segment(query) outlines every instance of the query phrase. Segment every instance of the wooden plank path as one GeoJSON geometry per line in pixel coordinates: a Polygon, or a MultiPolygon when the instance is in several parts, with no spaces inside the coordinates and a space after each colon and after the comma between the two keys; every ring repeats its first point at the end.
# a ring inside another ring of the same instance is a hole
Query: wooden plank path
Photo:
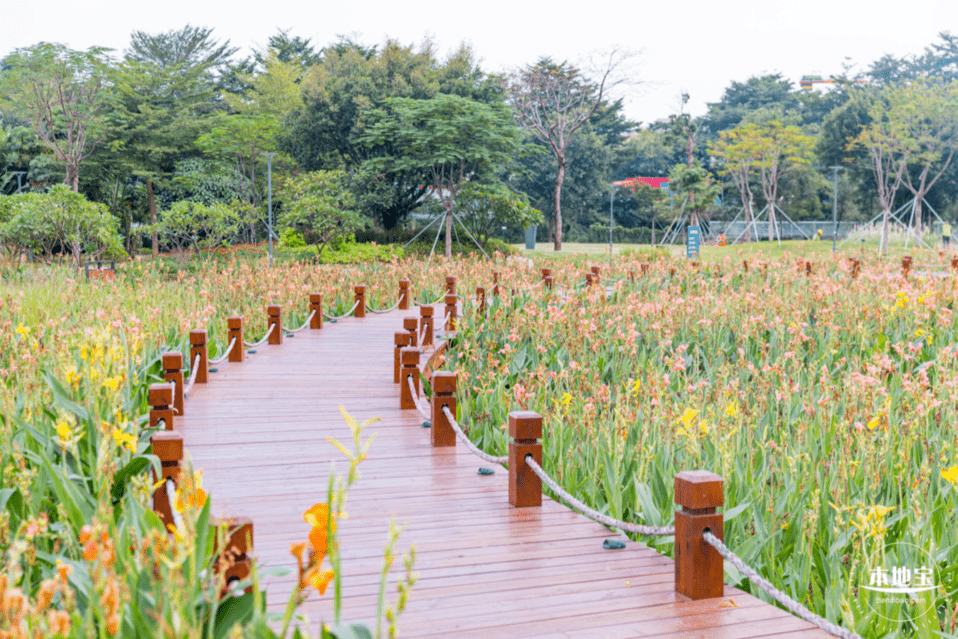
{"type": "MultiPolygon", "coordinates": [[[[418,579],[399,625],[400,637],[512,638],[549,639],[567,638],[690,637],[727,638],[776,637],[795,639],[830,636],[804,621],[727,585],[724,598],[692,601],[674,592],[672,560],[629,541],[625,550],[603,550],[601,542],[615,534],[546,497],[541,508],[514,508],[508,505],[508,471],[498,467],[494,476],[478,476],[481,461],[462,446],[433,449],[417,410],[399,411],[399,387],[392,382],[393,335],[412,310],[341,320],[320,330],[306,330],[276,346],[263,345],[243,363],[221,363],[208,384],[195,386],[176,425],[195,467],[204,471],[204,488],[211,494],[214,515],[251,517],[255,526],[254,554],[264,566],[295,566],[289,544],[306,540],[309,528],[301,516],[312,504],[325,501],[331,462],[343,473],[349,463],[326,438],[330,435],[350,447],[351,435],[337,407],[342,404],[355,419],[382,418],[365,432],[377,435],[346,502],[348,517],[339,527],[343,564],[343,620],[374,622],[383,549],[391,518],[405,527],[396,551],[416,546],[418,579]]],[[[281,612],[298,577],[267,579],[269,609],[281,612]]],[[[304,607],[315,634],[320,619],[331,621],[331,589],[321,599],[314,590],[304,607]]],[[[395,581],[404,568],[397,558],[387,591],[389,601],[396,600],[395,581]]]]}

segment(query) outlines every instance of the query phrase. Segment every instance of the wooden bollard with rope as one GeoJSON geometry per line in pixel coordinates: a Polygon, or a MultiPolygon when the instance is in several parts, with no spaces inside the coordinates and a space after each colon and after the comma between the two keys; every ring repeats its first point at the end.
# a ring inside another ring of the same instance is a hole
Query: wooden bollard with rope
{"type": "Polygon", "coordinates": [[[448,318],[444,327],[444,331],[447,333],[452,332],[456,330],[457,309],[458,297],[454,294],[447,294],[445,297],[445,314],[448,318]]]}
{"type": "Polygon", "coordinates": [[[904,277],[908,276],[910,272],[912,264],[912,257],[907,255],[901,258],[901,272],[904,277]]]}
{"type": "Polygon", "coordinates": [[[184,379],[182,371],[183,363],[183,358],[182,353],[175,351],[166,353],[162,357],[162,364],[164,371],[164,380],[173,384],[174,390],[172,400],[172,404],[175,410],[176,414],[184,415],[184,379]]]}
{"type": "MultiPolygon", "coordinates": [[[[224,580],[224,588],[221,592],[221,597],[229,592],[233,588],[232,584],[245,580],[251,575],[252,569],[251,558],[253,547],[253,523],[251,519],[243,517],[215,520],[214,525],[218,528],[225,528],[225,539],[223,551],[218,551],[219,539],[217,534],[215,553],[219,556],[215,567],[216,572],[223,575],[224,580]]],[[[244,591],[248,594],[252,592],[252,585],[244,591]]]]}
{"type": "Polygon", "coordinates": [[[508,427],[510,439],[509,448],[509,503],[515,507],[527,507],[542,506],[542,485],[541,480],[525,461],[526,455],[531,455],[540,468],[542,464],[542,446],[539,441],[542,436],[543,416],[531,411],[515,411],[508,414],[508,427]]]}
{"type": "Polygon", "coordinates": [[[175,431],[168,430],[155,432],[150,438],[152,454],[160,460],[161,477],[154,472],[154,482],[158,485],[153,493],[153,509],[160,518],[165,527],[174,526],[175,520],[170,506],[172,495],[168,494],[166,479],[171,479],[175,486],[180,480],[181,466],[184,448],[182,435],[175,431]]]}
{"type": "Polygon", "coordinates": [[[198,369],[195,376],[195,383],[208,383],[208,340],[206,330],[200,329],[190,330],[190,376],[193,376],[193,367],[197,365],[197,355],[199,358],[198,369]]]}
{"type": "Polygon", "coordinates": [[[451,413],[455,416],[457,407],[455,395],[457,387],[457,374],[449,371],[438,371],[433,374],[431,379],[433,394],[431,400],[431,441],[433,447],[447,447],[456,445],[456,434],[444,412],[443,407],[448,407],[451,413]]]}
{"type": "Polygon", "coordinates": [[[173,393],[173,389],[171,385],[167,383],[156,383],[150,385],[148,389],[148,403],[150,407],[149,416],[149,425],[152,429],[158,426],[162,420],[165,430],[172,430],[174,426],[173,393]]]}
{"type": "Polygon", "coordinates": [[[401,363],[400,358],[401,350],[410,346],[411,337],[409,331],[399,331],[394,334],[394,343],[395,347],[394,360],[394,383],[400,383],[401,379],[400,370],[401,372],[401,363]]]}
{"type": "Polygon", "coordinates": [[[743,269],[745,273],[748,273],[749,269],[749,263],[747,260],[743,260],[742,263],[743,269]]]}
{"type": "Polygon", "coordinates": [[[492,292],[491,290],[493,296],[499,296],[500,294],[499,281],[501,273],[498,271],[493,271],[493,281],[492,292]]]}
{"type": "Polygon", "coordinates": [[[601,280],[600,275],[601,267],[597,265],[590,266],[590,270],[593,275],[593,280],[597,285],[601,280]]]}
{"type": "Polygon", "coordinates": [[[861,260],[856,258],[850,258],[851,264],[851,278],[856,279],[860,276],[861,260]]]}
{"type": "Polygon", "coordinates": [[[419,328],[422,335],[422,346],[428,346],[433,344],[434,330],[434,308],[430,306],[420,306],[419,328]]]}
{"type": "Polygon", "coordinates": [[[322,329],[324,321],[323,314],[323,297],[321,293],[311,293],[309,296],[309,312],[311,317],[310,324],[310,329],[322,329]]]}
{"type": "Polygon", "coordinates": [[[485,312],[485,287],[477,287],[476,291],[477,313],[481,314],[485,312]]]}
{"type": "Polygon", "coordinates": [[[952,256],[950,260],[952,270],[954,271],[958,271],[958,256],[952,256]]]}
{"type": "Polygon", "coordinates": [[[445,276],[445,283],[446,287],[445,294],[448,295],[456,295],[456,281],[457,281],[455,276],[445,276]]]}
{"type": "Polygon", "coordinates": [[[542,268],[541,271],[541,278],[544,283],[552,274],[552,269],[550,268],[542,268]]]}
{"type": "Polygon", "coordinates": [[[233,345],[228,356],[228,362],[244,362],[246,353],[244,345],[244,322],[243,317],[237,316],[227,317],[228,336],[227,334],[228,343],[232,341],[233,345]]]}
{"type": "Polygon", "coordinates": [[[810,277],[812,273],[812,264],[810,261],[806,260],[804,262],[804,269],[806,277],[810,277]]]}
{"type": "Polygon", "coordinates": [[[280,305],[269,305],[267,308],[267,330],[270,330],[268,338],[268,344],[273,345],[281,345],[283,341],[282,311],[280,305]]]}
{"type": "Polygon", "coordinates": [[[356,306],[354,313],[354,317],[359,318],[364,318],[366,313],[366,285],[354,285],[354,292],[356,306]]]}
{"type": "Polygon", "coordinates": [[[682,471],[675,476],[675,502],[682,507],[675,514],[675,591],[694,600],[721,597],[724,591],[723,574],[723,560],[718,551],[704,540],[703,533],[709,530],[718,540],[723,540],[723,516],[715,510],[724,505],[723,480],[719,475],[706,471],[682,471]]]}
{"type": "Polygon", "coordinates": [[[591,287],[593,285],[594,281],[594,277],[593,273],[590,272],[585,274],[585,283],[587,287],[591,287]]]}
{"type": "MultiPolygon", "coordinates": [[[[407,332],[410,338],[409,347],[418,347],[418,320],[414,317],[407,317],[403,319],[403,327],[407,332]]],[[[425,345],[425,340],[423,340],[423,345],[425,345]]]]}
{"type": "Polygon", "coordinates": [[[419,363],[421,354],[418,348],[412,347],[407,347],[400,350],[401,369],[400,396],[400,409],[416,409],[416,400],[413,396],[409,384],[407,380],[411,377],[413,381],[416,397],[417,399],[420,392],[419,363]]]}
{"type": "Polygon", "coordinates": [[[409,306],[409,291],[410,281],[407,279],[401,279],[399,282],[399,304],[398,308],[401,310],[408,310],[409,306]]]}
{"type": "Polygon", "coordinates": [[[546,289],[551,290],[553,289],[554,285],[554,278],[550,273],[544,280],[545,285],[546,289]]]}

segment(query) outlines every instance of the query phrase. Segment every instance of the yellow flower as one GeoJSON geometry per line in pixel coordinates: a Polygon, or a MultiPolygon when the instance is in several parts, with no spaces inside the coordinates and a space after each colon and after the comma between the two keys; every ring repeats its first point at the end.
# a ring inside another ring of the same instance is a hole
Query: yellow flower
{"type": "Polygon", "coordinates": [[[704,435],[708,434],[709,430],[708,424],[706,420],[699,420],[698,426],[700,434],[704,435]]]}
{"type": "Polygon", "coordinates": [[[731,417],[736,417],[738,414],[739,406],[737,401],[733,400],[728,403],[725,410],[725,414],[731,417]]]}
{"type": "Polygon", "coordinates": [[[633,395],[637,395],[639,391],[641,386],[641,382],[638,380],[636,380],[633,385],[632,389],[632,393],[633,395]]]}
{"type": "Polygon", "coordinates": [[[72,436],[72,431],[69,425],[64,421],[60,421],[56,426],[56,430],[59,438],[63,441],[69,440],[72,436]]]}
{"type": "Polygon", "coordinates": [[[117,446],[121,447],[125,445],[131,452],[136,452],[137,444],[137,438],[130,434],[118,428],[113,429],[113,438],[117,446]]]}
{"type": "Polygon", "coordinates": [[[109,388],[113,391],[116,391],[123,379],[121,375],[104,379],[103,385],[109,388]]]}
{"type": "Polygon", "coordinates": [[[202,488],[202,471],[192,473],[192,476],[184,475],[180,485],[175,492],[174,502],[174,506],[177,511],[182,513],[187,506],[201,508],[205,505],[207,498],[207,494],[202,488]]]}
{"type": "Polygon", "coordinates": [[[948,481],[954,486],[958,486],[958,465],[950,467],[946,470],[942,470],[941,473],[942,478],[948,481]]]}
{"type": "Polygon", "coordinates": [[[875,418],[867,422],[867,426],[869,430],[875,430],[878,426],[880,422],[880,417],[875,417],[875,418]]]}
{"type": "Polygon", "coordinates": [[[28,335],[30,331],[29,327],[25,326],[21,323],[20,322],[17,327],[16,331],[18,335],[24,336],[28,335]]]}
{"type": "Polygon", "coordinates": [[[915,338],[920,338],[924,337],[925,333],[922,329],[917,329],[914,334],[915,338]]]}
{"type": "Polygon", "coordinates": [[[566,392],[562,393],[561,404],[563,406],[568,406],[571,404],[572,398],[570,394],[566,392]]]}
{"type": "Polygon", "coordinates": [[[685,430],[691,430],[695,424],[695,417],[702,411],[687,408],[676,422],[683,424],[685,430]]]}
{"type": "Polygon", "coordinates": [[[321,596],[323,595],[329,584],[334,578],[334,571],[320,571],[317,564],[313,569],[309,570],[304,577],[304,586],[311,586],[317,589],[321,596]]]}
{"type": "Polygon", "coordinates": [[[80,346],[80,355],[81,359],[86,360],[88,357],[88,351],[85,345],[80,346]]]}

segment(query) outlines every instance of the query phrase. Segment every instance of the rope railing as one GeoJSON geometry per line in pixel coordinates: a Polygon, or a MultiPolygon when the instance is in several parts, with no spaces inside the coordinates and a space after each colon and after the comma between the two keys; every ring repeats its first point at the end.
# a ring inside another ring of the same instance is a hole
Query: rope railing
{"type": "Polygon", "coordinates": [[[201,355],[198,353],[194,359],[191,369],[190,376],[187,383],[185,385],[183,392],[184,397],[187,397],[194,385],[199,371],[201,359],[201,355]]]}
{"type": "Polygon", "coordinates": [[[228,359],[229,355],[236,343],[236,339],[234,336],[230,341],[228,346],[222,355],[218,358],[209,360],[209,363],[214,365],[222,363],[228,359]]]}
{"type": "Polygon", "coordinates": [[[270,324],[270,325],[263,338],[257,342],[253,343],[249,343],[244,340],[244,345],[249,348],[254,348],[259,346],[267,342],[271,334],[276,326],[276,324],[270,324]]]}
{"type": "Polygon", "coordinates": [[[402,302],[402,295],[400,298],[396,303],[396,304],[389,308],[384,310],[376,310],[369,306],[367,306],[367,310],[375,314],[382,314],[390,312],[398,308],[402,302]]]}
{"type": "Polygon", "coordinates": [[[437,304],[445,300],[445,294],[443,294],[435,301],[430,303],[413,300],[413,303],[418,306],[431,306],[437,304]]]}
{"type": "Polygon", "coordinates": [[[675,527],[658,527],[635,524],[615,519],[590,508],[563,489],[536,463],[533,457],[530,455],[525,458],[526,462],[536,475],[558,496],[575,510],[588,517],[611,528],[615,528],[631,533],[655,536],[666,536],[675,534],[675,527]]]}
{"type": "Polygon", "coordinates": [[[406,377],[410,392],[410,393],[416,408],[424,420],[428,421],[431,419],[431,415],[423,409],[419,400],[417,391],[413,377],[410,375],[406,377]]]}
{"type": "Polygon", "coordinates": [[[490,463],[497,464],[502,464],[508,462],[508,456],[497,457],[484,452],[475,445],[462,430],[448,406],[443,406],[442,411],[452,427],[460,441],[462,441],[470,451],[478,457],[490,463]]]}
{"type": "Polygon", "coordinates": [[[360,303],[360,300],[357,300],[351,308],[344,315],[338,316],[333,316],[326,314],[328,313],[323,312],[323,316],[328,320],[338,320],[343,319],[349,316],[353,313],[360,303]]]}
{"type": "Polygon", "coordinates": [[[173,524],[176,530],[183,530],[182,518],[175,506],[175,500],[176,486],[172,478],[167,477],[165,481],[166,493],[170,512],[173,519],[173,524]]]}
{"type": "Polygon", "coordinates": [[[840,627],[819,616],[775,587],[747,565],[720,540],[707,530],[703,534],[703,539],[719,553],[722,557],[733,565],[755,585],[760,588],[793,614],[815,625],[824,631],[843,639],[862,639],[859,635],[851,631],[840,627]]]}
{"type": "Polygon", "coordinates": [[[285,329],[290,333],[297,333],[302,331],[309,327],[316,313],[314,309],[309,315],[305,321],[303,325],[295,329],[285,329]]]}

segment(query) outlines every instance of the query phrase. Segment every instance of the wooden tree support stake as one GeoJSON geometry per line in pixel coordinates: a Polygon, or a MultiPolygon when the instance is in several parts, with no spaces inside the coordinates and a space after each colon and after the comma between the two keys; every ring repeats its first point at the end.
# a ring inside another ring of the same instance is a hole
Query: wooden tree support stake
{"type": "Polygon", "coordinates": [[[433,374],[431,379],[433,394],[431,401],[431,439],[433,447],[447,447],[456,445],[456,434],[449,421],[442,409],[446,405],[454,416],[457,408],[455,394],[457,387],[457,374],[449,371],[438,371],[433,374]]]}
{"type": "Polygon", "coordinates": [[[192,375],[192,368],[195,364],[197,355],[201,356],[200,357],[198,369],[195,379],[195,383],[208,383],[208,342],[206,330],[199,329],[190,331],[190,357],[191,377],[192,375]]]}
{"type": "Polygon", "coordinates": [[[159,484],[153,493],[153,509],[166,527],[174,524],[174,519],[170,507],[170,500],[167,492],[166,479],[172,479],[175,486],[180,480],[181,465],[183,458],[183,442],[182,435],[175,431],[158,431],[151,436],[151,445],[152,453],[160,459],[162,476],[158,477],[154,471],[154,483],[159,484]]]}
{"type": "Polygon", "coordinates": [[[708,530],[719,539],[723,539],[723,515],[716,512],[716,508],[724,505],[723,479],[714,473],[700,470],[679,472],[675,477],[675,501],[683,508],[675,513],[675,588],[677,592],[694,600],[721,597],[724,591],[723,574],[723,560],[718,551],[703,540],[703,533],[708,530]]]}
{"type": "MultiPolygon", "coordinates": [[[[422,345],[425,346],[433,345],[434,329],[434,308],[430,306],[420,306],[420,317],[419,322],[423,337],[422,338],[422,345]],[[425,328],[423,332],[423,327],[425,328]]],[[[414,342],[410,345],[416,345],[414,342]]]]}
{"type": "Polygon", "coordinates": [[[399,292],[400,296],[398,309],[402,310],[408,310],[409,306],[409,291],[410,281],[407,279],[401,279],[399,282],[399,292]]]}
{"type": "Polygon", "coordinates": [[[309,296],[309,313],[311,314],[315,313],[310,321],[310,328],[311,330],[323,328],[323,297],[321,293],[311,293],[309,296]]]}
{"type": "Polygon", "coordinates": [[[395,351],[394,358],[394,383],[400,383],[401,379],[400,371],[401,369],[400,353],[402,349],[410,346],[410,333],[406,331],[399,331],[394,334],[395,351]]]}
{"type": "Polygon", "coordinates": [[[542,437],[542,416],[532,411],[512,411],[508,417],[509,435],[512,440],[509,444],[509,503],[515,507],[526,507],[541,506],[542,498],[542,489],[541,480],[532,470],[525,461],[526,456],[531,454],[538,465],[542,466],[542,447],[538,440],[542,437]]]}
{"type": "Polygon", "coordinates": [[[161,421],[163,421],[165,430],[173,430],[174,426],[173,395],[173,389],[171,385],[167,383],[156,383],[150,385],[148,389],[148,403],[150,407],[149,416],[149,424],[151,428],[157,427],[161,421]]]}
{"type": "Polygon", "coordinates": [[[172,404],[177,415],[184,415],[184,379],[182,371],[183,363],[183,357],[181,352],[167,352],[162,357],[162,365],[164,369],[164,379],[168,382],[173,382],[174,391],[172,404]]]}
{"type": "Polygon", "coordinates": [[[354,312],[354,317],[359,318],[364,318],[366,313],[366,285],[354,285],[355,302],[358,302],[354,312]]]}
{"type": "Polygon", "coordinates": [[[416,404],[410,390],[407,378],[412,377],[415,389],[417,399],[420,392],[420,381],[419,368],[420,352],[418,348],[410,347],[400,349],[400,359],[402,364],[400,390],[401,390],[400,403],[400,409],[416,409],[416,404]]]}
{"type": "Polygon", "coordinates": [[[232,348],[229,352],[228,359],[229,362],[244,362],[246,353],[244,342],[244,321],[242,316],[232,316],[227,319],[228,334],[227,337],[228,342],[235,340],[232,348]]]}
{"type": "Polygon", "coordinates": [[[269,305],[267,308],[267,329],[275,325],[275,327],[269,335],[268,344],[273,345],[282,345],[284,334],[283,328],[281,306],[277,305],[269,305]]]}

